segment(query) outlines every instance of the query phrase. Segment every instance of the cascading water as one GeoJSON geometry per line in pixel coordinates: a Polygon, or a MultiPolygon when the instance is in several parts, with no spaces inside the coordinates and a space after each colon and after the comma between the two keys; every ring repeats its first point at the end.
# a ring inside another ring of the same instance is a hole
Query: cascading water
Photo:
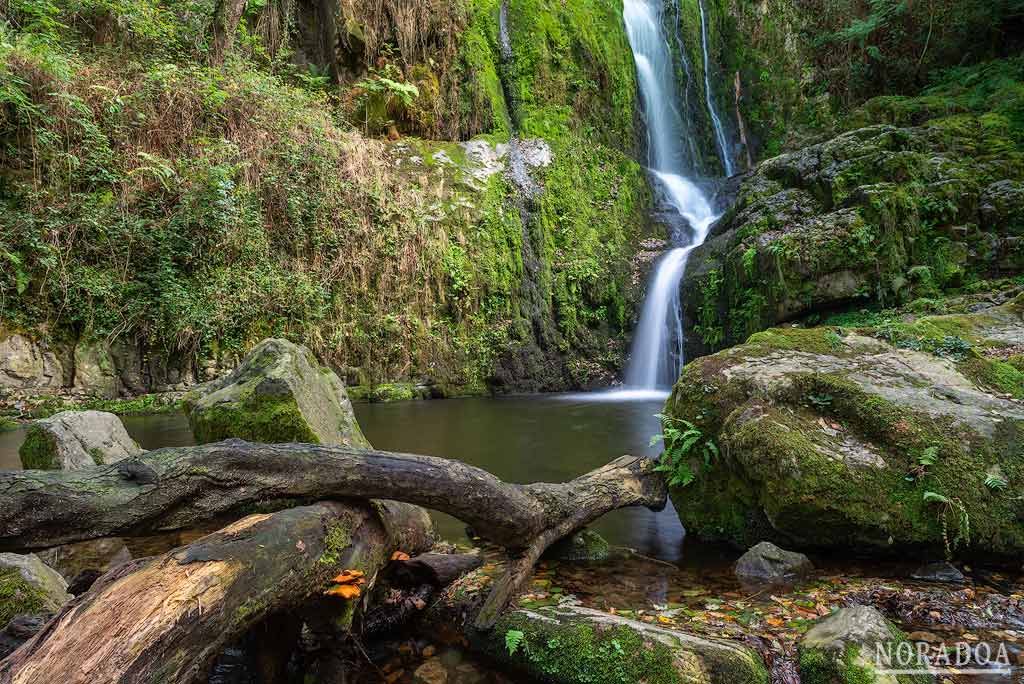
{"type": "Polygon", "coordinates": [[[716,217],[706,196],[685,174],[693,171],[693,162],[685,153],[686,127],[676,107],[677,97],[672,55],[664,33],[660,0],[624,0],[624,20],[635,61],[647,130],[648,165],[652,178],[660,187],[668,202],[689,225],[692,232],[689,243],[670,250],[659,261],[647,292],[633,343],[631,359],[626,378],[627,390],[646,392],[668,389],[678,376],[683,355],[683,332],[680,312],[679,287],[689,253],[703,242],[716,217]]]}
{"type": "Polygon", "coordinates": [[[715,136],[716,141],[726,176],[733,176],[734,166],[727,139],[722,123],[717,111],[710,80],[710,62],[708,48],[708,42],[707,24],[703,0],[698,0],[701,22],[701,33],[703,60],[703,68],[705,91],[705,97],[715,136]]]}

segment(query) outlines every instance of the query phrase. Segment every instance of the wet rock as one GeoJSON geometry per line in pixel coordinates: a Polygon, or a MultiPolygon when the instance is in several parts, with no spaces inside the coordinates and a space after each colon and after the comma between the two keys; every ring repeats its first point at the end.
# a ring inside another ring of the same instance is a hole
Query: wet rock
{"type": "Polygon", "coordinates": [[[63,367],[57,356],[42,343],[34,341],[23,335],[12,334],[4,337],[0,334],[0,387],[24,389],[59,389],[63,383],[63,367]]]}
{"type": "MultiPolygon", "coordinates": [[[[842,609],[820,620],[803,636],[798,645],[800,677],[805,684],[904,684],[931,680],[902,675],[898,677],[880,673],[879,669],[889,669],[889,664],[875,660],[880,646],[883,653],[891,649],[895,655],[899,643],[906,641],[905,637],[875,609],[867,606],[855,606],[842,609]]],[[[894,662],[891,669],[910,669],[908,664],[898,665],[894,662]]]]}
{"type": "Polygon", "coordinates": [[[413,672],[413,680],[414,684],[447,684],[449,678],[447,669],[438,657],[428,659],[413,672]]]}
{"type": "Polygon", "coordinates": [[[961,571],[950,563],[944,561],[925,564],[913,572],[911,576],[914,579],[933,582],[956,583],[963,583],[965,578],[961,571]]]}
{"type": "Polygon", "coordinates": [[[23,467],[27,469],[49,469],[74,470],[112,463],[144,452],[129,435],[118,417],[111,413],[96,411],[64,411],[48,418],[35,421],[27,430],[25,440],[19,450],[23,467]]]}
{"type": "Polygon", "coordinates": [[[687,467],[697,476],[687,487],[672,489],[673,504],[689,534],[746,546],[766,539],[780,545],[905,555],[911,548],[932,554],[947,549],[960,555],[975,550],[1019,559],[1024,551],[1024,512],[1014,498],[985,487],[984,479],[997,465],[1005,477],[1006,493],[1024,486],[1024,455],[1018,447],[1024,431],[1024,405],[1009,394],[1022,389],[1019,371],[974,350],[1002,347],[1024,338],[1024,296],[976,314],[921,317],[903,324],[908,343],[890,344],[884,330],[779,327],[752,335],[745,344],[691,362],[684,369],[664,412],[673,419],[690,421],[721,455],[706,464],[694,457],[687,467]],[[1009,378],[1004,389],[992,386],[1002,377],[1009,378]],[[935,457],[928,466],[919,463],[927,453],[935,457]]]}
{"type": "Polygon", "coordinates": [[[813,565],[806,555],[782,549],[769,542],[761,542],[748,550],[736,563],[735,574],[743,582],[749,584],[782,584],[791,583],[805,577],[813,570],[813,565]]]}
{"type": "Polygon", "coordinates": [[[319,364],[309,349],[282,339],[267,339],[256,346],[232,373],[195,389],[185,397],[185,409],[197,441],[203,444],[233,437],[264,443],[304,442],[366,447],[370,446],[356,422],[344,384],[333,371],[319,364]]]}
{"type": "Polygon", "coordinates": [[[34,554],[23,555],[11,553],[0,553],[0,624],[5,625],[17,615],[41,615],[55,612],[67,601],[72,598],[67,591],[67,584],[59,574],[47,566],[34,554]]]}
{"type": "Polygon", "coordinates": [[[2,660],[41,630],[49,620],[50,614],[40,615],[18,615],[12,618],[0,632],[0,660],[2,660]]]}
{"type": "Polygon", "coordinates": [[[549,559],[575,562],[601,561],[607,559],[610,554],[610,545],[601,535],[591,529],[583,529],[553,544],[544,555],[549,559]]]}

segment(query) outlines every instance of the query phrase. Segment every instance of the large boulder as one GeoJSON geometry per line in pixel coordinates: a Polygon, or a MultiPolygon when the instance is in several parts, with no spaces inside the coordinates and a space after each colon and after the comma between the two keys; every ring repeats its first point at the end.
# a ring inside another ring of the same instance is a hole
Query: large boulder
{"type": "Polygon", "coordinates": [[[915,649],[899,646],[907,639],[874,608],[866,606],[853,606],[841,609],[817,622],[801,639],[798,646],[800,675],[803,684],[923,684],[934,680],[926,674],[889,674],[888,670],[911,670],[926,665],[917,661],[915,649]],[[907,662],[898,661],[901,654],[907,654],[907,662]]]}
{"type": "Polygon", "coordinates": [[[67,601],[72,598],[67,591],[67,584],[59,574],[47,566],[34,554],[22,555],[11,553],[0,553],[0,626],[4,626],[17,615],[41,615],[55,612],[67,601]]]}
{"type": "Polygon", "coordinates": [[[751,548],[740,557],[735,566],[735,574],[744,584],[781,584],[794,582],[808,575],[813,569],[813,565],[806,555],[784,550],[769,542],[761,542],[751,548]]]}
{"type": "Polygon", "coordinates": [[[688,433],[687,420],[701,434],[697,442],[668,443],[665,453],[684,485],[672,489],[672,500],[687,531],[702,537],[722,539],[744,546],[766,539],[791,548],[833,548],[901,553],[914,549],[933,556],[973,551],[1019,558],[1024,551],[1024,500],[1015,495],[1024,484],[1024,375],[1018,350],[1024,342],[1024,295],[1006,304],[970,315],[925,317],[909,323],[892,323],[878,329],[798,328],[774,329],[753,335],[747,343],[687,364],[664,410],[670,423],[688,433]]]}
{"type": "MultiPolygon", "coordinates": [[[[1005,119],[994,115],[936,113],[913,126],[869,125],[764,161],[742,181],[735,204],[715,227],[710,238],[691,253],[682,288],[685,329],[694,331],[686,339],[688,358],[742,342],[750,333],[816,313],[854,305],[904,303],[983,279],[1020,273],[1024,268],[1024,242],[1020,212],[1024,196],[1024,159],[1005,119]],[[1006,151],[992,156],[993,148],[1006,151]]],[[[858,125],[887,120],[883,113],[868,108],[872,115],[859,118],[858,125]]]]}
{"type": "Polygon", "coordinates": [[[257,345],[231,374],[196,388],[185,399],[185,407],[193,433],[200,443],[214,442],[233,437],[263,443],[305,442],[365,447],[369,446],[356,421],[343,383],[331,369],[321,367],[309,349],[282,339],[267,339],[257,345]]]}
{"type": "Polygon", "coordinates": [[[111,413],[96,411],[64,411],[48,418],[35,421],[27,430],[25,439],[19,451],[23,467],[27,469],[51,469],[74,470],[112,463],[144,452],[129,435],[118,417],[111,413]]]}

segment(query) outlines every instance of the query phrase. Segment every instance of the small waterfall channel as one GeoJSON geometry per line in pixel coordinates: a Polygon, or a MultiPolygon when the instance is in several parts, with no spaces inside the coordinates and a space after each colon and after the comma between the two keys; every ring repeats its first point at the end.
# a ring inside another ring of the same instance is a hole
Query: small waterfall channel
{"type": "MultiPolygon", "coordinates": [[[[631,394],[639,398],[661,395],[675,382],[682,364],[684,333],[682,326],[679,286],[690,252],[704,241],[712,224],[717,217],[707,196],[691,179],[694,172],[694,160],[685,152],[689,132],[679,111],[675,69],[664,29],[662,0],[624,0],[624,22],[634,57],[646,125],[648,166],[651,177],[667,202],[688,225],[689,231],[659,260],[650,281],[632,346],[630,363],[626,375],[626,387],[620,394],[631,394]]],[[[707,31],[701,2],[702,35],[706,97],[720,147],[724,166],[730,172],[724,130],[714,108],[708,73],[707,31]]]]}

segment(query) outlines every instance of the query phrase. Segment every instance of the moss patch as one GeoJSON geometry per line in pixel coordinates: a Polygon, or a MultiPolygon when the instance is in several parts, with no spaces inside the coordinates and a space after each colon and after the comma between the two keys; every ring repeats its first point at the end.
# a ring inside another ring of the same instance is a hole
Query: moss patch
{"type": "Polygon", "coordinates": [[[35,615],[47,612],[48,608],[47,596],[37,588],[25,580],[17,570],[0,570],[0,625],[6,625],[13,617],[23,614],[35,615]]]}
{"type": "Polygon", "coordinates": [[[237,438],[260,443],[278,443],[297,442],[317,444],[321,441],[303,417],[294,399],[286,398],[261,397],[252,393],[236,402],[218,404],[198,410],[191,410],[189,416],[191,427],[198,443],[209,443],[231,438],[237,438]]]}
{"type": "Polygon", "coordinates": [[[25,439],[19,450],[19,455],[24,469],[51,470],[57,468],[56,453],[57,446],[52,436],[46,431],[34,425],[30,425],[26,432],[25,439]]]}

